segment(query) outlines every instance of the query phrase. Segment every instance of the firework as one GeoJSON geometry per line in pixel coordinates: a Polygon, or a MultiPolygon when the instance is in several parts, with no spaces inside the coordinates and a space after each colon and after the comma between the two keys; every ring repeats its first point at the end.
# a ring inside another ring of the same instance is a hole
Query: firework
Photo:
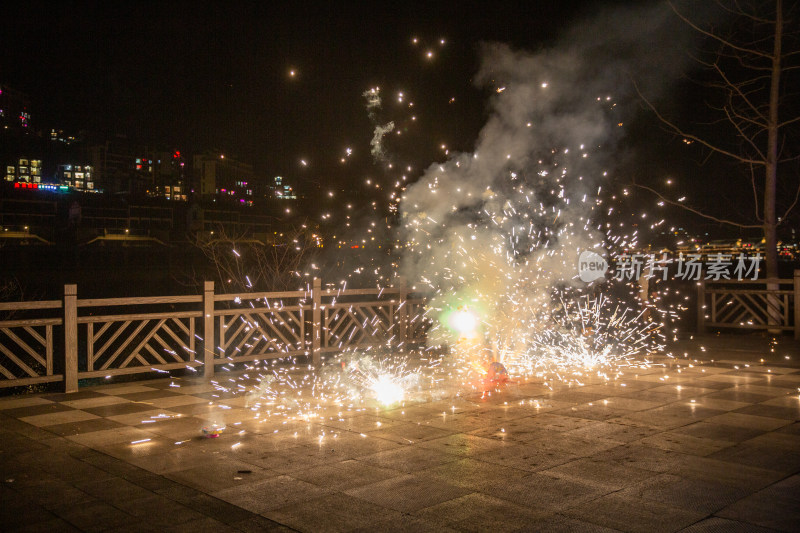
{"type": "Polygon", "coordinates": [[[423,368],[419,366],[413,366],[409,357],[392,354],[380,356],[372,356],[356,353],[345,366],[354,385],[354,394],[373,399],[383,406],[392,406],[410,398],[410,394],[420,385],[423,368]]]}
{"type": "MultiPolygon", "coordinates": [[[[630,285],[600,276],[588,283],[579,279],[576,262],[581,252],[593,254],[610,266],[617,255],[638,247],[638,227],[629,229],[616,218],[628,191],[616,196],[608,183],[606,140],[621,122],[613,96],[563,91],[572,61],[525,56],[500,47],[490,49],[477,79],[492,91],[492,114],[472,153],[458,153],[448,138],[435,144],[445,161],[431,165],[416,182],[413,167],[389,150],[399,134],[405,134],[418,115],[411,115],[413,87],[387,89],[396,96],[383,103],[381,89],[375,86],[361,93],[374,132],[369,147],[381,174],[360,177],[369,204],[364,215],[330,189],[317,219],[328,225],[339,219],[348,235],[335,235],[338,250],[392,242],[402,257],[394,257],[390,265],[371,255],[341,274],[341,291],[356,276],[387,284],[399,270],[427,300],[425,312],[408,320],[430,322],[426,345],[417,354],[358,349],[331,356],[322,368],[313,368],[293,358],[248,363],[246,375],[218,388],[225,395],[247,395],[247,406],[258,420],[281,418],[288,422],[328,418],[343,410],[386,409],[409,402],[484,392],[502,385],[534,380],[548,383],[555,379],[579,382],[590,372],[615,380],[629,367],[648,363],[648,355],[663,348],[664,326],[654,303],[643,303],[630,285]],[[399,228],[392,225],[393,215],[399,216],[399,228]],[[337,203],[344,214],[334,215],[337,203]]],[[[428,60],[442,55],[443,38],[434,47],[417,37],[411,41],[428,60]]],[[[331,153],[344,164],[355,152],[343,141],[331,153]]],[[[311,172],[309,161],[323,159],[316,153],[299,162],[311,172]]],[[[315,263],[301,277],[319,274],[315,263]]]]}

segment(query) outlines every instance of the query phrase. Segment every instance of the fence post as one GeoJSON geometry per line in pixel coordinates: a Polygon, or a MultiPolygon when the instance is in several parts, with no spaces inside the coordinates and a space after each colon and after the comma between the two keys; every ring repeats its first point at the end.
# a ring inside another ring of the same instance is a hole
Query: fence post
{"type": "Polygon", "coordinates": [[[66,284],[64,288],[63,313],[64,339],[64,392],[69,393],[78,391],[78,335],[77,312],[77,285],[73,284],[66,284]]]}
{"type": "Polygon", "coordinates": [[[216,345],[214,331],[214,281],[204,281],[203,306],[203,322],[204,372],[204,377],[211,379],[214,375],[215,369],[215,357],[216,345]]]}
{"type": "Polygon", "coordinates": [[[312,300],[313,304],[312,311],[312,364],[318,369],[321,365],[321,349],[322,331],[323,327],[322,322],[322,289],[321,278],[313,278],[312,293],[312,300]]]}
{"type": "Polygon", "coordinates": [[[800,269],[796,269],[794,272],[794,289],[793,293],[794,303],[794,337],[796,340],[800,340],[800,269]]]}
{"type": "Polygon", "coordinates": [[[700,280],[697,284],[697,334],[701,334],[705,333],[705,280],[700,280]]]}
{"type": "Polygon", "coordinates": [[[397,336],[399,340],[399,344],[402,352],[406,351],[409,340],[408,337],[408,315],[409,317],[408,290],[407,281],[404,276],[400,276],[396,279],[398,280],[399,296],[398,311],[396,319],[398,320],[398,325],[397,336]]]}

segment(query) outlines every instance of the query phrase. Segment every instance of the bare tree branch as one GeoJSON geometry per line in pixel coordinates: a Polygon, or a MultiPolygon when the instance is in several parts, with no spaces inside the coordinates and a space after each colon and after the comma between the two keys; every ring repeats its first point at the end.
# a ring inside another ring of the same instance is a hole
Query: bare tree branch
{"type": "Polygon", "coordinates": [[[733,226],[745,229],[750,228],[761,228],[762,224],[752,224],[750,225],[719,218],[709,215],[687,205],[670,199],[664,196],[656,190],[644,185],[639,184],[634,182],[633,185],[637,187],[648,191],[654,194],[661,200],[671,205],[676,206],[693,213],[699,216],[719,223],[733,226]]]}
{"type": "Polygon", "coordinates": [[[754,208],[755,218],[761,222],[763,222],[763,220],[759,214],[759,198],[756,186],[756,178],[754,169],[752,165],[750,165],[751,180],[751,184],[753,192],[754,208]]]}
{"type": "Polygon", "coordinates": [[[731,113],[735,118],[747,123],[751,126],[755,127],[762,130],[767,126],[759,122],[741,114],[737,112],[736,107],[731,101],[727,106],[716,110],[725,113],[731,113]]]}
{"type": "Polygon", "coordinates": [[[727,156],[742,163],[750,164],[765,165],[765,161],[761,161],[743,157],[732,152],[718,147],[695,135],[687,133],[664,117],[647,98],[643,96],[636,83],[634,81],[634,86],[637,92],[642,99],[653,112],[661,122],[668,126],[676,133],[685,138],[690,139],[699,143],[714,151],[727,156]]]}
{"type": "Polygon", "coordinates": [[[730,113],[730,110],[727,106],[724,110],[729,121],[732,124],[739,134],[741,138],[745,140],[756,152],[761,159],[766,159],[763,153],[756,143],[745,133],[739,125],[732,117],[730,113]]]}
{"type": "MultiPolygon", "coordinates": [[[[698,26],[685,16],[674,6],[673,2],[669,1],[667,2],[675,14],[688,25],[700,33],[719,42],[725,46],[738,51],[769,59],[771,56],[756,49],[745,48],[737,45],[721,37],[698,26]]],[[[741,14],[746,16],[744,13],[741,14]]]]}
{"type": "Polygon", "coordinates": [[[791,119],[778,124],[778,128],[781,128],[790,124],[800,121],[800,116],[798,116],[791,119]]]}
{"type": "Polygon", "coordinates": [[[217,273],[217,278],[222,286],[241,291],[268,290],[288,290],[302,276],[301,272],[313,259],[319,251],[317,237],[305,227],[287,228],[273,242],[266,242],[250,237],[244,232],[229,234],[221,227],[215,229],[212,235],[201,235],[196,238],[195,245],[202,251],[217,273]]]}
{"type": "Polygon", "coordinates": [[[765,121],[768,119],[760,112],[757,107],[753,105],[749,98],[743,93],[738,85],[731,82],[723,70],[719,66],[717,62],[713,63],[713,67],[727,85],[729,87],[739,95],[751,110],[752,110],[761,118],[765,121]]]}
{"type": "Polygon", "coordinates": [[[787,208],[780,220],[782,223],[794,208],[797,204],[799,199],[800,199],[800,185],[798,185],[798,187],[796,191],[794,200],[791,205],[787,208]]]}
{"type": "Polygon", "coordinates": [[[745,11],[740,5],[739,0],[734,0],[733,3],[736,7],[736,10],[730,9],[718,0],[716,2],[723,10],[727,11],[732,14],[745,17],[755,22],[768,24],[774,22],[767,19],[760,18],[745,11]]]}

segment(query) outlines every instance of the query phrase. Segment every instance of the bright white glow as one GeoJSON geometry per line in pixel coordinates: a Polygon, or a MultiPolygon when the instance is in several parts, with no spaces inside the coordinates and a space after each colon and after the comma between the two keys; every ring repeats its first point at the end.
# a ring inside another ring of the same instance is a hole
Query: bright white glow
{"type": "Polygon", "coordinates": [[[452,328],[462,335],[467,336],[472,335],[478,327],[478,319],[474,314],[466,310],[459,310],[452,314],[450,318],[450,324],[452,328]]]}
{"type": "Polygon", "coordinates": [[[404,396],[404,392],[400,383],[399,383],[390,376],[385,374],[380,374],[372,385],[372,389],[375,394],[378,401],[385,405],[390,405],[402,401],[404,396]]]}

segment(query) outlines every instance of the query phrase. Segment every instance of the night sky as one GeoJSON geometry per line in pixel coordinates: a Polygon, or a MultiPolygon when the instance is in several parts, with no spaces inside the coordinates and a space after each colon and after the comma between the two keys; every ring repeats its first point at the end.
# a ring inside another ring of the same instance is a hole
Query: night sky
{"type": "Polygon", "coordinates": [[[379,85],[387,101],[382,114],[408,128],[407,135],[394,146],[421,165],[443,156],[438,146],[469,150],[485,118],[486,94],[471,83],[478,64],[477,47],[480,41],[498,41],[533,50],[545,46],[574,21],[592,14],[602,2],[572,0],[563,2],[497,3],[368,3],[318,8],[314,3],[237,2],[233,3],[145,2],[39,2],[5,3],[2,12],[0,71],[2,82],[31,94],[35,126],[126,134],[130,139],[190,151],[219,148],[252,163],[267,175],[283,174],[291,179],[336,179],[370,172],[369,142],[372,132],[362,92],[379,85]],[[410,111],[398,102],[393,108],[390,96],[401,92],[416,106],[410,111]],[[346,165],[339,162],[348,146],[354,150],[346,165]]]}
{"type": "MultiPolygon", "coordinates": [[[[608,87],[626,108],[624,137],[612,147],[621,179],[657,182],[673,172],[687,192],[713,208],[751,201],[731,188],[721,190],[716,184],[733,170],[729,162],[687,148],[662,126],[630,89],[635,80],[672,116],[702,120],[705,93],[685,81],[694,74],[688,58],[699,44],[687,36],[692,32],[666,11],[669,20],[644,19],[636,10],[662,3],[651,1],[568,0],[564,1],[434,3],[430,2],[340,3],[319,8],[316,3],[64,2],[6,2],[0,10],[0,82],[31,94],[34,129],[57,127],[73,134],[83,130],[114,136],[120,133],[141,144],[193,153],[216,149],[252,163],[265,180],[280,175],[300,189],[336,187],[345,191],[369,178],[387,177],[386,162],[377,163],[369,154],[374,125],[394,121],[397,129],[385,139],[388,159],[399,167],[411,166],[410,179],[418,178],[429,164],[446,159],[442,144],[451,152],[472,150],[488,115],[493,87],[474,85],[482,42],[498,42],[532,52],[578,44],[580,54],[596,54],[592,76],[618,75],[618,83],[608,87]],[[371,122],[362,93],[380,86],[384,105],[371,122]],[[726,202],[707,199],[722,194],[726,202]]],[[[695,2],[687,4],[695,17],[708,4],[695,2]]]]}

